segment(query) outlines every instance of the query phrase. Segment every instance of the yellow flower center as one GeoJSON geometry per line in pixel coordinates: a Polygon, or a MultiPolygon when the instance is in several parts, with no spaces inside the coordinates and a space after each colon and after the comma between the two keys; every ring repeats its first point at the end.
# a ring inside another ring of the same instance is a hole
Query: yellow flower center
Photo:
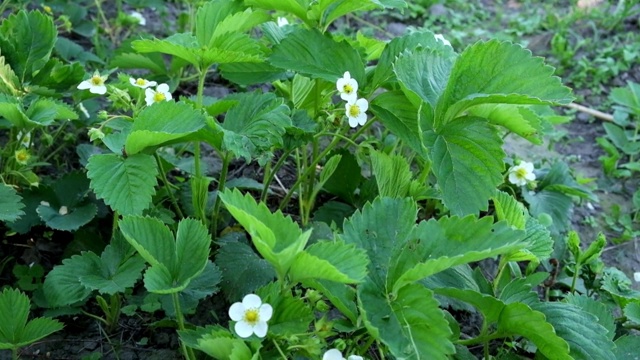
{"type": "Polygon", "coordinates": [[[347,84],[343,86],[343,92],[347,94],[351,94],[353,91],[353,87],[349,84],[347,84]]]}
{"type": "Polygon", "coordinates": [[[250,309],[245,311],[245,313],[244,320],[248,323],[252,325],[256,325],[259,320],[259,314],[258,309],[250,309]]]}
{"type": "Polygon", "coordinates": [[[153,100],[154,98],[154,102],[160,102],[165,100],[166,98],[166,97],[163,93],[159,92],[156,92],[154,95],[153,100]]]}
{"type": "Polygon", "coordinates": [[[101,76],[95,75],[90,79],[91,84],[92,84],[95,86],[100,86],[104,84],[104,82],[101,76]]]}
{"type": "Polygon", "coordinates": [[[146,80],[142,79],[143,78],[139,78],[136,80],[136,84],[142,86],[146,85],[146,80]]]}
{"type": "Polygon", "coordinates": [[[22,149],[15,152],[15,158],[18,163],[22,164],[26,164],[30,157],[29,153],[24,149],[22,149]]]}
{"type": "Polygon", "coordinates": [[[525,178],[528,173],[526,169],[524,168],[518,168],[515,172],[517,178],[521,179],[525,179],[525,178]]]}
{"type": "Polygon", "coordinates": [[[52,14],[52,10],[51,7],[44,5],[43,8],[44,9],[46,13],[51,14],[52,14]]]}
{"type": "Polygon", "coordinates": [[[360,114],[360,110],[359,106],[354,104],[355,105],[351,105],[348,112],[350,117],[356,117],[360,114]]]}

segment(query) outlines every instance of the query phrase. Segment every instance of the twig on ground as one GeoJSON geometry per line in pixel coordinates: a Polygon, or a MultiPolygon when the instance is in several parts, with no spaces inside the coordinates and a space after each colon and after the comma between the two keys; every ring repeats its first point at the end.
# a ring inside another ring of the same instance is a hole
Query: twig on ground
{"type": "Polygon", "coordinates": [[[278,184],[285,193],[285,195],[288,191],[288,190],[283,184],[277,175],[278,174],[274,175],[274,178],[278,184]]]}
{"type": "Polygon", "coordinates": [[[613,122],[613,116],[609,114],[578,104],[574,103],[571,103],[565,106],[591,115],[599,119],[607,121],[613,122]]]}

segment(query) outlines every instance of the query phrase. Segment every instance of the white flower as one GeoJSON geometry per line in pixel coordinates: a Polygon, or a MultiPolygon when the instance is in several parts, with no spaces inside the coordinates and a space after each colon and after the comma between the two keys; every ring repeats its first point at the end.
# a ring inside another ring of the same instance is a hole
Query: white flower
{"type": "Polygon", "coordinates": [[[284,26],[289,25],[289,24],[288,20],[284,17],[278,17],[277,20],[277,24],[279,27],[283,27],[284,26]]]}
{"type": "Polygon", "coordinates": [[[135,18],[138,22],[139,25],[144,26],[146,25],[146,20],[142,14],[136,11],[132,11],[130,14],[131,17],[135,18]]]}
{"type": "Polygon", "coordinates": [[[366,112],[368,108],[368,101],[363,98],[355,100],[355,97],[345,105],[347,117],[348,117],[350,127],[354,128],[359,125],[363,125],[367,122],[367,117],[366,112]]]}
{"type": "Polygon", "coordinates": [[[529,162],[521,161],[520,164],[512,167],[509,170],[508,180],[513,184],[518,186],[522,186],[526,185],[529,181],[533,181],[537,178],[533,172],[534,168],[533,164],[529,162]]]}
{"type": "Polygon", "coordinates": [[[640,282],[640,272],[635,272],[634,275],[634,279],[636,282],[640,282]]]}
{"type": "MultiPolygon", "coordinates": [[[[345,358],[343,357],[341,352],[337,349],[331,349],[324,353],[322,360],[345,360],[345,358]]],[[[363,360],[363,357],[355,355],[351,355],[346,359],[349,360],[363,360]]]]}
{"type": "Polygon", "coordinates": [[[65,206],[61,206],[58,212],[59,214],[63,216],[68,214],[68,208],[65,206]]]}
{"type": "Polygon", "coordinates": [[[347,70],[343,76],[343,78],[338,79],[336,83],[337,89],[340,93],[341,98],[346,101],[351,101],[351,100],[355,101],[357,97],[358,84],[355,79],[351,78],[350,74],[347,70]]]}
{"type": "Polygon", "coordinates": [[[41,205],[49,207],[50,205],[50,203],[46,201],[41,201],[40,204],[41,205]]]}
{"type": "Polygon", "coordinates": [[[23,147],[28,148],[30,147],[31,141],[31,133],[29,132],[23,135],[22,131],[21,130],[20,132],[18,132],[16,139],[21,141],[20,143],[23,147]]]}
{"type": "Polygon", "coordinates": [[[98,94],[102,95],[106,93],[107,89],[105,85],[105,82],[108,76],[101,76],[98,71],[95,71],[91,78],[80,83],[76,88],[82,90],[89,89],[90,93],[98,94]]]}
{"type": "Polygon", "coordinates": [[[144,89],[157,85],[157,82],[153,81],[149,81],[145,79],[141,78],[134,79],[133,77],[130,77],[130,81],[131,85],[144,89]]]}
{"type": "Polygon", "coordinates": [[[451,43],[447,40],[446,40],[442,34],[435,34],[434,36],[436,40],[440,41],[446,46],[451,46],[451,43]]]}
{"type": "Polygon", "coordinates": [[[232,305],[229,310],[230,319],[237,322],[234,327],[235,331],[240,337],[245,338],[250,337],[253,333],[259,337],[265,337],[268,329],[267,321],[271,319],[273,310],[270,304],[263,304],[259,296],[254,294],[248,294],[243,298],[242,302],[237,302],[232,305]]]}
{"type": "Polygon", "coordinates": [[[169,91],[169,86],[163,82],[162,84],[158,85],[155,90],[149,88],[145,89],[145,100],[147,105],[149,106],[153,104],[158,102],[167,101],[172,99],[172,95],[169,91]]]}

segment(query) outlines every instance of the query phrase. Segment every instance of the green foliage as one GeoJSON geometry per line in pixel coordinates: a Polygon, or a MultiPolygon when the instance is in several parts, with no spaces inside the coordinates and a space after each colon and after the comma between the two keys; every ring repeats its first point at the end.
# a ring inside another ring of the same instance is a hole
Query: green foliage
{"type": "Polygon", "coordinates": [[[16,350],[39,340],[55,332],[62,330],[63,326],[59,321],[49,318],[36,318],[28,321],[30,306],[29,298],[24,294],[18,290],[6,288],[0,294],[0,349],[9,349],[16,350]]]}
{"type": "Polygon", "coordinates": [[[25,214],[23,210],[24,205],[21,201],[22,199],[13,188],[3,184],[4,185],[0,185],[0,221],[5,221],[12,222],[17,220],[17,219],[25,214]]]}
{"type": "Polygon", "coordinates": [[[150,293],[169,294],[183,291],[195,277],[201,274],[208,262],[208,256],[211,239],[206,228],[199,221],[187,218],[179,222],[175,239],[172,233],[161,221],[154,218],[129,216],[122,219],[119,223],[120,230],[126,239],[151,266],[146,271],[144,277],[145,286],[150,293]]]}
{"type": "Polygon", "coordinates": [[[154,187],[157,183],[156,176],[158,171],[156,163],[152,156],[144,154],[137,154],[125,157],[115,154],[102,154],[90,156],[87,166],[88,171],[87,176],[91,181],[91,187],[99,198],[104,199],[105,203],[123,215],[140,215],[150,204],[155,191],[154,187]]]}

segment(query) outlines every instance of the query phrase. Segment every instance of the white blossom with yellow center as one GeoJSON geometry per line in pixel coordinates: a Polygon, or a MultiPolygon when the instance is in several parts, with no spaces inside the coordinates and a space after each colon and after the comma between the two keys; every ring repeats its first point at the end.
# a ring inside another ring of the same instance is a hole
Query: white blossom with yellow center
{"type": "Polygon", "coordinates": [[[157,84],[157,82],[153,81],[149,81],[145,79],[141,78],[134,79],[133,77],[130,77],[130,81],[131,85],[144,89],[158,85],[157,84]]]}
{"type": "Polygon", "coordinates": [[[155,90],[149,88],[145,89],[145,100],[147,105],[149,106],[155,103],[164,101],[168,101],[172,99],[172,95],[169,91],[169,86],[163,82],[162,84],[158,85],[155,90]]]}
{"type": "Polygon", "coordinates": [[[521,161],[519,165],[514,166],[509,169],[509,173],[508,178],[509,182],[518,186],[523,186],[530,182],[535,180],[536,176],[533,172],[534,168],[533,164],[529,162],[521,161]]]}
{"type": "Polygon", "coordinates": [[[252,294],[248,294],[243,298],[242,302],[237,302],[232,305],[229,310],[230,319],[237,322],[234,327],[236,333],[243,338],[247,338],[254,334],[259,337],[265,337],[268,329],[267,321],[271,319],[273,312],[273,308],[268,304],[263,304],[261,299],[258,295],[252,294]]]}
{"type": "Polygon", "coordinates": [[[368,101],[363,98],[355,100],[355,97],[353,100],[348,102],[345,106],[346,114],[347,115],[350,127],[354,128],[359,125],[363,125],[366,123],[367,119],[366,111],[368,110],[368,101]]]}
{"type": "MultiPolygon", "coordinates": [[[[345,360],[345,359],[342,354],[338,349],[331,349],[324,353],[322,360],[345,360]]],[[[356,355],[351,355],[346,359],[349,360],[363,360],[363,357],[356,355]]]]}
{"type": "Polygon", "coordinates": [[[107,89],[105,83],[109,75],[101,76],[98,71],[95,71],[92,77],[80,83],[76,88],[82,90],[88,89],[92,93],[102,95],[106,93],[107,89]]]}
{"type": "Polygon", "coordinates": [[[355,101],[357,97],[358,84],[355,79],[351,78],[350,73],[346,70],[342,78],[338,79],[336,83],[337,90],[339,91],[341,99],[347,101],[351,101],[351,100],[355,101]]]}

